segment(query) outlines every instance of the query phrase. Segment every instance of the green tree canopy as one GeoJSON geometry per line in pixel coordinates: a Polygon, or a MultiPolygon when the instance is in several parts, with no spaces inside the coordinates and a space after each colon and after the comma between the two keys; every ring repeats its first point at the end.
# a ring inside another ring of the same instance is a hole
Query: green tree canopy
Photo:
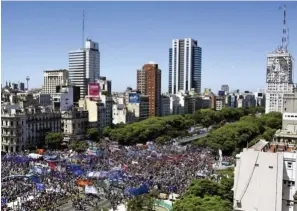
{"type": "Polygon", "coordinates": [[[88,138],[89,138],[93,141],[98,141],[99,139],[99,130],[96,128],[90,128],[87,130],[87,134],[86,134],[88,138]]]}
{"type": "Polygon", "coordinates": [[[63,140],[63,138],[64,138],[62,133],[48,133],[45,138],[45,143],[49,148],[54,149],[58,149],[61,144],[63,140]]]}
{"type": "Polygon", "coordinates": [[[79,153],[86,151],[88,147],[88,143],[85,141],[72,141],[70,147],[71,149],[79,153]]]}
{"type": "Polygon", "coordinates": [[[233,154],[240,151],[245,147],[255,143],[261,138],[263,138],[268,141],[271,141],[275,133],[276,129],[281,128],[282,118],[281,114],[276,112],[272,112],[258,117],[252,115],[246,116],[242,116],[239,121],[229,124],[224,125],[224,126],[210,132],[207,136],[200,139],[195,144],[202,145],[206,145],[214,149],[222,149],[225,153],[229,154],[233,154]]]}

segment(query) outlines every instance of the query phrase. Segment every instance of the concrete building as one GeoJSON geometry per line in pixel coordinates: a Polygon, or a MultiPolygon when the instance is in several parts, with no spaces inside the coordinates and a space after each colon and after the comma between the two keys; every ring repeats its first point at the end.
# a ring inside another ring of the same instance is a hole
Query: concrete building
{"type": "Polygon", "coordinates": [[[85,48],[80,50],[74,51],[69,52],[69,79],[71,84],[76,86],[80,88],[80,99],[84,99],[87,94],[88,90],[88,84],[97,80],[95,79],[99,79],[100,73],[100,56],[99,47],[98,43],[94,42],[91,40],[87,40],[85,44],[85,48]]]}
{"type": "Polygon", "coordinates": [[[99,126],[99,120],[100,116],[99,111],[99,105],[101,101],[99,100],[92,99],[88,98],[86,98],[82,100],[79,100],[79,107],[86,111],[88,111],[88,124],[89,128],[98,128],[99,126]]]}
{"type": "Polygon", "coordinates": [[[222,91],[225,91],[225,93],[229,93],[229,86],[227,85],[222,85],[221,88],[222,91]]]}
{"type": "Polygon", "coordinates": [[[264,211],[269,210],[280,211],[284,211],[283,204],[288,202],[283,201],[283,197],[284,169],[285,169],[284,156],[282,153],[271,153],[256,151],[253,149],[246,149],[236,156],[236,164],[234,178],[234,202],[233,207],[234,211],[251,211],[255,210],[264,211]]]}
{"type": "Polygon", "coordinates": [[[217,96],[215,100],[215,108],[217,111],[221,110],[226,107],[225,100],[225,96],[217,96]]]}
{"type": "Polygon", "coordinates": [[[161,98],[161,116],[166,116],[170,115],[170,97],[166,95],[162,95],[161,98]]]}
{"type": "Polygon", "coordinates": [[[184,39],[176,39],[172,40],[172,48],[169,49],[169,88],[168,92],[171,94],[175,94],[181,91],[189,91],[193,89],[196,93],[201,93],[201,73],[202,53],[202,49],[198,46],[198,42],[190,38],[184,39]]]}
{"type": "Polygon", "coordinates": [[[128,96],[128,99],[125,97],[125,99],[127,111],[128,117],[127,115],[127,120],[129,123],[137,121],[141,121],[147,119],[149,116],[150,103],[149,100],[150,100],[149,96],[145,95],[143,95],[139,92],[134,90],[130,90],[128,89],[125,94],[126,95],[124,96],[128,96]]]}
{"type": "Polygon", "coordinates": [[[44,73],[44,83],[42,89],[42,94],[49,94],[51,95],[56,93],[56,87],[62,85],[67,85],[68,81],[68,71],[65,69],[61,69],[59,70],[45,70],[44,73]]]}
{"type": "Polygon", "coordinates": [[[284,94],[284,99],[283,104],[284,102],[283,108],[284,108],[283,110],[284,112],[297,113],[297,87],[295,87],[293,91],[293,93],[289,94],[284,94]]]}
{"type": "Polygon", "coordinates": [[[81,108],[74,108],[71,110],[67,111],[63,111],[61,115],[62,132],[66,140],[81,140],[85,138],[87,127],[88,129],[88,111],[85,111],[81,108]]]}
{"type": "Polygon", "coordinates": [[[47,108],[37,107],[31,107],[23,109],[17,105],[3,105],[1,112],[1,122],[2,134],[1,138],[2,150],[6,152],[18,152],[28,148],[34,148],[44,146],[45,142],[45,137],[47,133],[52,132],[61,132],[61,114],[52,110],[47,108]]]}
{"type": "Polygon", "coordinates": [[[1,113],[1,151],[8,152],[16,152],[23,151],[27,146],[27,136],[26,117],[23,111],[17,106],[13,106],[9,105],[7,106],[2,106],[1,113]]]}
{"type": "Polygon", "coordinates": [[[274,52],[267,55],[267,65],[266,82],[267,86],[266,93],[266,103],[265,112],[268,113],[273,111],[280,112],[285,112],[283,107],[284,103],[284,94],[292,94],[294,85],[293,84],[293,70],[292,55],[285,50],[279,49],[274,52]]]}
{"type": "Polygon", "coordinates": [[[148,93],[146,91],[146,80],[147,82],[146,76],[146,72],[141,69],[142,70],[137,70],[137,89],[140,93],[144,94],[148,93]]]}
{"type": "Polygon", "coordinates": [[[69,85],[67,86],[57,86],[56,89],[56,93],[52,95],[52,105],[54,110],[57,111],[69,111],[77,105],[80,98],[80,88],[76,86],[69,85]]]}
{"type": "Polygon", "coordinates": [[[111,126],[113,121],[113,106],[114,102],[112,96],[106,95],[106,94],[101,92],[100,95],[100,102],[101,102],[99,106],[99,118],[101,118],[100,121],[100,132],[102,132],[105,126],[111,126]]]}
{"type": "Polygon", "coordinates": [[[98,80],[98,82],[100,86],[100,92],[102,92],[108,95],[109,96],[111,96],[112,88],[112,84],[111,80],[107,80],[107,78],[102,76],[100,76],[98,80]]]}
{"type": "Polygon", "coordinates": [[[146,81],[145,82],[145,90],[143,87],[143,81],[141,80],[137,80],[137,88],[143,90],[140,90],[141,93],[148,96],[149,98],[149,116],[151,117],[156,116],[160,116],[161,114],[161,71],[162,70],[158,69],[158,65],[153,63],[154,62],[150,62],[150,64],[145,64],[142,69],[142,73],[141,74],[138,70],[136,74],[140,77],[139,75],[143,76],[144,73],[144,77],[146,81]]]}
{"type": "MultiPolygon", "coordinates": [[[[113,124],[117,124],[124,123],[122,124],[130,123],[129,120],[130,119],[132,119],[128,117],[129,113],[128,113],[127,109],[124,104],[114,104],[113,107],[113,124]]],[[[130,114],[132,114],[131,112],[130,114]]],[[[135,118],[135,115],[134,116],[135,118]]]]}

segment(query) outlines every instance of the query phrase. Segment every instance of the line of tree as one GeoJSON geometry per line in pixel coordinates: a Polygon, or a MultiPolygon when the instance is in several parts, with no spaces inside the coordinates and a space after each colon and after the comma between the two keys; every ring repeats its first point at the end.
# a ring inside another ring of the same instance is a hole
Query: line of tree
{"type": "Polygon", "coordinates": [[[206,179],[193,180],[191,184],[183,196],[173,204],[173,211],[232,211],[233,195],[232,189],[233,185],[233,169],[229,169],[226,173],[222,174],[219,173],[222,179],[219,182],[206,179]]]}
{"type": "Polygon", "coordinates": [[[210,147],[214,149],[220,149],[226,154],[235,154],[240,152],[244,147],[253,145],[254,144],[261,139],[264,139],[268,141],[271,141],[277,129],[280,129],[282,125],[282,117],[281,113],[275,112],[270,113],[261,115],[261,116],[250,115],[241,117],[239,121],[233,123],[227,124],[217,129],[212,131],[206,136],[198,140],[196,144],[200,145],[204,145],[210,147]]]}
{"type": "Polygon", "coordinates": [[[251,114],[252,115],[259,113],[264,113],[264,108],[260,107],[253,108],[246,109],[242,108],[225,108],[219,111],[217,111],[210,109],[205,109],[197,110],[194,114],[180,115],[173,115],[162,117],[153,117],[142,121],[129,124],[121,124],[109,127],[105,127],[103,131],[103,136],[108,137],[112,140],[117,141],[122,144],[127,144],[144,143],[150,140],[156,140],[162,143],[177,137],[187,136],[188,134],[187,130],[192,126],[199,125],[206,127],[213,126],[218,127],[222,126],[226,122],[231,122],[239,120],[243,116],[251,114]]]}

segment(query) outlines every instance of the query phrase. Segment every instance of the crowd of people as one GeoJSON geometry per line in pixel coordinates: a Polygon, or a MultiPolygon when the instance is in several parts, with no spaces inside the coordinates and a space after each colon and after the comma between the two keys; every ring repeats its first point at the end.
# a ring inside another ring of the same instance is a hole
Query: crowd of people
{"type": "MultiPolygon", "coordinates": [[[[116,208],[120,204],[133,195],[127,193],[127,189],[132,188],[137,188],[145,184],[149,190],[157,189],[161,193],[169,194],[171,193],[182,194],[187,188],[193,179],[204,177],[209,177],[214,174],[213,166],[218,160],[218,155],[211,150],[191,145],[179,146],[175,143],[170,143],[166,145],[158,145],[151,143],[145,145],[141,144],[134,146],[120,146],[115,143],[107,141],[103,141],[96,145],[96,149],[102,153],[93,154],[86,152],[82,154],[75,153],[70,150],[60,151],[46,151],[42,158],[36,159],[17,159],[14,157],[26,157],[29,153],[9,154],[2,156],[1,189],[2,210],[10,210],[31,211],[39,209],[53,211],[61,210],[61,204],[71,202],[74,210],[87,210],[88,207],[96,207],[101,200],[108,200],[112,208],[116,208]],[[89,172],[109,172],[113,169],[117,169],[117,177],[109,180],[107,176],[97,177],[91,177],[89,172]],[[86,181],[97,191],[85,194],[84,185],[79,184],[78,181],[86,181]],[[40,166],[46,166],[50,171],[37,172],[31,170],[38,164],[40,166]],[[75,173],[67,168],[72,164],[79,168],[79,174],[75,173]],[[46,155],[55,156],[55,160],[44,160],[46,155]]],[[[230,161],[231,157],[224,157],[224,161],[230,161]]]]}

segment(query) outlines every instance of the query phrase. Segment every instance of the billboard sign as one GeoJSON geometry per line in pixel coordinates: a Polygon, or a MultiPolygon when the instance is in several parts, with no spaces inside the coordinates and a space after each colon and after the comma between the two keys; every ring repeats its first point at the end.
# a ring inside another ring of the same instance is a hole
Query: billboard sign
{"type": "Polygon", "coordinates": [[[88,96],[91,97],[97,98],[99,97],[100,87],[99,88],[99,83],[89,83],[88,88],[88,96]]]}
{"type": "Polygon", "coordinates": [[[136,93],[129,93],[129,103],[139,103],[140,102],[140,98],[138,94],[136,93]]]}

